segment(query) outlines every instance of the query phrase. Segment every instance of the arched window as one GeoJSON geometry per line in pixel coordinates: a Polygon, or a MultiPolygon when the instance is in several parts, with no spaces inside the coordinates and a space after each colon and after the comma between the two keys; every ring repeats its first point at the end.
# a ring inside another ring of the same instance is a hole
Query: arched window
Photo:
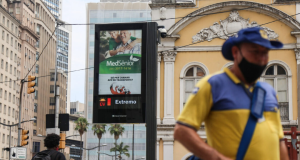
{"type": "Polygon", "coordinates": [[[190,62],[183,67],[180,73],[180,112],[181,112],[187,100],[192,93],[195,87],[195,86],[200,79],[209,74],[209,70],[207,68],[203,63],[197,62],[190,62]]]}
{"type": "Polygon", "coordinates": [[[194,88],[198,81],[206,75],[204,69],[198,66],[191,66],[191,67],[187,69],[184,78],[184,101],[183,103],[185,104],[190,95],[193,91],[194,88]]]}
{"type": "Polygon", "coordinates": [[[289,107],[288,82],[288,75],[286,69],[282,66],[278,64],[273,64],[275,65],[268,66],[263,77],[265,82],[269,83],[275,90],[277,92],[281,119],[282,121],[286,121],[289,120],[289,107]]]}

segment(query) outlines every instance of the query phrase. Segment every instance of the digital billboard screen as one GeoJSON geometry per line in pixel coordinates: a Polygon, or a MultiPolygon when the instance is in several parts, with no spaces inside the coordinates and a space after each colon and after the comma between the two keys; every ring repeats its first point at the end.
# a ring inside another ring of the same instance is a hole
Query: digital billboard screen
{"type": "Polygon", "coordinates": [[[112,31],[100,31],[100,44],[108,46],[108,50],[104,52],[100,53],[99,74],[99,95],[112,95],[141,94],[141,72],[142,56],[141,51],[142,45],[141,41],[142,35],[141,36],[142,30],[114,30],[112,31]]]}
{"type": "Polygon", "coordinates": [[[95,25],[95,47],[94,82],[99,82],[94,84],[94,98],[93,123],[145,123],[145,112],[143,92],[145,92],[145,80],[143,79],[145,70],[145,60],[142,58],[145,53],[145,44],[143,41],[144,36],[143,25],[139,24],[130,24],[126,25],[114,24],[108,25],[95,25]]]}

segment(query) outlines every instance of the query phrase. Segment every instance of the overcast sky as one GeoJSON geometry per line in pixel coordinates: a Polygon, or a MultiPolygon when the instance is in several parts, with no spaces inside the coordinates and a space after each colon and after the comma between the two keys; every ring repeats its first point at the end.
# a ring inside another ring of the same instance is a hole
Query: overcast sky
{"type": "MultiPolygon", "coordinates": [[[[68,70],[72,70],[83,69],[85,68],[85,57],[86,51],[85,53],[86,43],[86,26],[72,26],[72,56],[71,69],[68,70]]],[[[100,0],[63,0],[62,15],[62,20],[66,22],[71,24],[86,23],[86,4],[90,2],[100,2],[100,0]]],[[[85,71],[83,70],[84,71],[80,71],[71,73],[71,102],[78,101],[82,103],[84,103],[85,71]]]]}

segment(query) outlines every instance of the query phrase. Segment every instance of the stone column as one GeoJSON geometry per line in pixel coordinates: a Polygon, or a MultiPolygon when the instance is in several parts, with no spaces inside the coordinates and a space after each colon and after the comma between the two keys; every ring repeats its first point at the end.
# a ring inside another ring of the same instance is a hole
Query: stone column
{"type": "Polygon", "coordinates": [[[300,128],[300,116],[299,118],[300,114],[300,49],[295,49],[295,55],[297,63],[297,100],[298,116],[298,132],[300,128]]]}
{"type": "Polygon", "coordinates": [[[166,52],[162,52],[162,54],[164,58],[164,113],[163,124],[173,124],[175,123],[174,114],[174,66],[175,58],[177,54],[177,52],[171,51],[164,51],[166,52]]]}
{"type": "Polygon", "coordinates": [[[174,140],[172,139],[164,139],[163,137],[162,141],[163,139],[163,159],[166,160],[173,160],[173,150],[174,140]]]}
{"type": "Polygon", "coordinates": [[[156,160],[159,160],[159,145],[160,139],[157,139],[156,153],[156,160]]]}
{"type": "Polygon", "coordinates": [[[157,124],[161,124],[160,113],[160,69],[161,57],[161,53],[158,53],[157,69],[157,124]]]}

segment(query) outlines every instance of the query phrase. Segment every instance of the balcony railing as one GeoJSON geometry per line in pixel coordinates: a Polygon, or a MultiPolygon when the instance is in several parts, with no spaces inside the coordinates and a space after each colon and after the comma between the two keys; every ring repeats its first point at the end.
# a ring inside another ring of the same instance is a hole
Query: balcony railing
{"type": "Polygon", "coordinates": [[[289,103],[287,102],[279,102],[279,107],[280,113],[281,121],[288,121],[289,119],[289,103]]]}

